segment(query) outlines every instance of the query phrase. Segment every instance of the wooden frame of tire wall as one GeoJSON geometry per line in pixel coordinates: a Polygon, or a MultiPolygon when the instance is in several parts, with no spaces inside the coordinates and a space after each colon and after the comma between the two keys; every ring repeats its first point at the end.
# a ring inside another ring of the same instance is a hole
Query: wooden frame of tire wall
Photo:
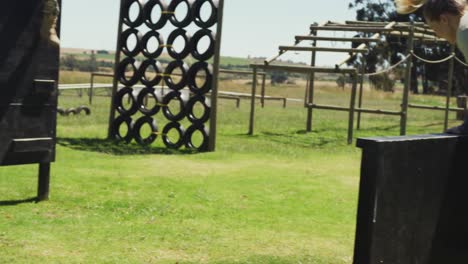
{"type": "Polygon", "coordinates": [[[172,149],[184,148],[201,152],[214,151],[216,147],[218,83],[224,0],[121,0],[112,97],[109,121],[108,138],[129,143],[133,140],[143,146],[148,146],[161,139],[166,147],[172,149]],[[202,135],[202,143],[195,145],[192,141],[192,136],[198,132],[202,135]],[[173,60],[165,66],[159,61],[166,52],[173,60]],[[141,126],[150,126],[152,133],[143,137],[140,132],[141,126]],[[131,106],[126,109],[123,105],[123,97],[130,98],[131,106]],[[209,41],[208,47],[200,49],[199,42],[205,39],[209,41]],[[170,139],[168,135],[172,131],[176,131],[178,135],[177,140],[170,139]],[[169,105],[175,101],[179,104],[178,111],[174,111],[169,105]],[[194,112],[196,106],[203,109],[203,114],[197,116],[194,112]],[[155,103],[150,106],[144,104],[148,97],[155,103]],[[188,120],[190,125],[186,128],[179,122],[188,120]],[[136,45],[129,45],[129,38],[136,39],[136,45]],[[183,47],[176,47],[176,41],[184,43],[183,47]],[[161,121],[168,122],[164,127],[160,127],[161,121]],[[132,89],[143,84],[144,89],[132,89]],[[136,120],[132,117],[143,114],[136,120]],[[125,133],[120,132],[123,125],[125,133]],[[203,85],[198,81],[201,77],[203,85]]]}

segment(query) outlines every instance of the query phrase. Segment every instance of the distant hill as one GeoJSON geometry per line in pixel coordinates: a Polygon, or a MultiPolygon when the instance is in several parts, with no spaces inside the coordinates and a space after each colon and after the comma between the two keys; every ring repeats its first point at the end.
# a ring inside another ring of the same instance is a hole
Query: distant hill
{"type": "MultiPolygon", "coordinates": [[[[265,58],[260,57],[258,58],[243,58],[239,57],[221,56],[220,67],[224,69],[237,69],[248,68],[250,63],[263,63],[265,58]]],[[[88,59],[93,51],[89,49],[69,48],[61,48],[61,56],[71,55],[75,56],[78,60],[84,60],[88,59]]],[[[97,60],[102,61],[113,62],[115,58],[115,51],[103,51],[95,51],[97,60]]],[[[160,59],[163,63],[168,62],[172,60],[167,53],[163,53],[160,59]]],[[[295,63],[291,61],[282,61],[282,63],[289,64],[301,64],[299,63],[295,63]]],[[[190,59],[186,62],[190,63],[192,62],[190,59]]]]}

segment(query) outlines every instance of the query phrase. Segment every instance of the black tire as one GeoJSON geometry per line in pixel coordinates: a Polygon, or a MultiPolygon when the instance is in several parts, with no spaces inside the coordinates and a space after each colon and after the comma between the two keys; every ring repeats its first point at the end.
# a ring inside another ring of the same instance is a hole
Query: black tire
{"type": "Polygon", "coordinates": [[[143,116],[136,121],[133,126],[133,135],[137,143],[143,146],[147,146],[150,145],[156,140],[157,136],[158,129],[157,125],[155,121],[152,117],[147,116],[143,116]],[[148,124],[151,128],[152,133],[148,137],[144,138],[142,137],[141,132],[141,128],[146,124],[148,124]]]}
{"type": "Polygon", "coordinates": [[[168,53],[173,59],[178,60],[182,60],[184,59],[190,54],[191,50],[191,37],[185,29],[179,29],[181,28],[174,30],[169,36],[167,42],[167,47],[168,45],[167,51],[168,53]],[[173,46],[175,41],[178,37],[182,37],[185,43],[185,45],[181,52],[177,52],[173,46]]]}
{"type": "Polygon", "coordinates": [[[164,49],[164,46],[165,42],[163,37],[159,32],[153,31],[149,31],[149,32],[145,34],[141,40],[140,44],[141,46],[140,48],[144,56],[148,58],[154,58],[152,59],[159,57],[162,53],[164,49]],[[157,39],[159,43],[158,47],[154,52],[150,52],[148,49],[148,42],[154,37],[157,39]]]}
{"type": "Polygon", "coordinates": [[[132,1],[126,1],[123,12],[123,22],[128,26],[132,28],[136,28],[140,26],[144,21],[144,6],[143,1],[139,0],[136,0],[132,1]],[[133,21],[131,21],[130,16],[130,7],[135,3],[137,3],[139,8],[139,12],[137,18],[133,21]]]}
{"type": "Polygon", "coordinates": [[[85,112],[86,115],[90,115],[91,113],[91,109],[89,107],[85,106],[81,106],[77,108],[80,113],[81,111],[85,112]]]}
{"type": "Polygon", "coordinates": [[[141,49],[142,34],[136,29],[130,28],[129,28],[122,33],[121,38],[121,49],[124,54],[128,57],[135,57],[140,53],[141,49]],[[132,36],[133,34],[136,38],[137,42],[132,50],[129,49],[128,44],[128,40],[130,36],[132,36]]]}
{"type": "Polygon", "coordinates": [[[190,25],[192,21],[192,11],[194,0],[173,0],[169,5],[169,9],[168,7],[169,12],[173,12],[174,14],[170,16],[169,20],[171,24],[178,28],[184,28],[190,25]],[[176,17],[175,12],[178,6],[183,3],[187,4],[188,11],[187,9],[187,14],[183,19],[179,21],[176,17]]]}
{"type": "Polygon", "coordinates": [[[181,93],[178,91],[173,91],[167,94],[166,94],[163,100],[163,105],[164,105],[162,109],[164,116],[169,120],[173,122],[177,122],[183,119],[186,115],[186,106],[185,108],[186,103],[183,99],[181,93]],[[169,108],[169,103],[173,100],[178,100],[180,105],[179,105],[181,110],[177,113],[173,113],[169,108]]]}
{"type": "Polygon", "coordinates": [[[70,108],[65,111],[67,115],[73,114],[71,115],[76,115],[78,114],[78,110],[74,108],[70,108]]]}
{"type": "Polygon", "coordinates": [[[124,87],[117,92],[115,99],[115,108],[121,115],[126,116],[130,116],[134,114],[138,111],[138,105],[136,101],[135,97],[133,94],[133,89],[128,87],[124,87]],[[123,105],[123,102],[125,95],[128,95],[130,99],[131,103],[131,105],[129,109],[125,109],[123,105]]]}
{"type": "Polygon", "coordinates": [[[201,28],[209,28],[216,24],[218,19],[218,6],[219,4],[217,0],[196,0],[193,5],[192,12],[193,19],[196,25],[200,27],[201,28]],[[207,21],[203,21],[201,18],[201,9],[203,5],[207,1],[211,6],[212,11],[207,21]]]}
{"type": "Polygon", "coordinates": [[[65,116],[65,110],[62,108],[58,107],[57,109],[57,113],[61,115],[61,116],[65,116]]]}
{"type": "Polygon", "coordinates": [[[187,117],[190,122],[197,125],[202,125],[210,119],[211,111],[210,103],[209,103],[207,98],[203,96],[199,95],[196,95],[191,98],[188,102],[186,106],[187,117]],[[199,103],[203,106],[204,110],[204,111],[201,117],[197,118],[194,113],[194,106],[198,103],[199,103]]]}
{"type": "Polygon", "coordinates": [[[163,142],[167,148],[174,149],[178,149],[182,147],[185,143],[185,130],[181,124],[177,122],[171,122],[166,125],[163,130],[162,137],[163,142]],[[174,129],[175,129],[179,135],[179,139],[177,141],[173,142],[168,136],[169,132],[174,129]]]}
{"type": "Polygon", "coordinates": [[[196,125],[196,124],[191,126],[186,130],[185,135],[185,144],[186,148],[190,149],[194,149],[201,152],[206,151],[208,150],[209,142],[209,132],[204,125],[196,125]],[[201,145],[199,146],[195,146],[192,141],[193,134],[198,131],[200,131],[203,137],[203,141],[201,145]]]}
{"type": "Polygon", "coordinates": [[[212,31],[208,29],[201,29],[195,33],[191,39],[191,53],[193,57],[197,60],[201,61],[205,61],[209,60],[213,56],[215,52],[216,34],[212,31]],[[200,53],[198,50],[198,44],[200,40],[205,37],[208,37],[210,41],[209,47],[207,49],[204,53],[200,53]]]}
{"type": "Polygon", "coordinates": [[[151,87],[158,85],[161,81],[162,79],[162,75],[163,71],[161,63],[155,60],[151,59],[147,60],[145,60],[141,65],[139,70],[140,82],[146,86],[151,87]],[[155,76],[152,80],[148,80],[146,77],[146,73],[149,67],[150,67],[152,66],[155,71],[156,75],[155,76]]]}
{"type": "Polygon", "coordinates": [[[132,119],[128,116],[119,116],[113,121],[111,129],[112,137],[116,140],[121,141],[125,141],[126,143],[130,143],[133,138],[133,126],[132,119]],[[124,123],[127,127],[127,134],[125,135],[121,135],[119,130],[122,125],[124,125],[124,123]]]}
{"type": "Polygon", "coordinates": [[[159,112],[161,108],[160,103],[161,99],[156,95],[155,90],[156,89],[152,88],[147,87],[143,89],[142,89],[139,94],[137,98],[137,103],[139,107],[140,112],[147,116],[151,116],[155,115],[159,112]],[[155,106],[149,109],[144,105],[144,103],[145,99],[148,95],[152,97],[156,102],[155,106]]]}
{"type": "Polygon", "coordinates": [[[164,79],[167,86],[171,89],[177,91],[182,89],[186,86],[187,82],[187,75],[189,68],[189,67],[185,62],[181,61],[171,61],[167,66],[165,70],[165,74],[164,79]],[[181,78],[179,82],[178,83],[174,83],[173,79],[171,76],[176,68],[181,70],[181,78]]]}
{"type": "Polygon", "coordinates": [[[150,0],[145,4],[144,11],[145,23],[150,29],[154,30],[158,30],[163,28],[166,24],[169,18],[169,16],[167,13],[163,13],[168,11],[168,7],[167,3],[163,0],[150,0]],[[152,21],[151,15],[152,13],[153,8],[157,6],[159,6],[161,10],[161,16],[158,21],[152,21]]]}
{"type": "Polygon", "coordinates": [[[135,64],[136,60],[133,58],[128,57],[121,61],[118,67],[118,72],[117,72],[120,83],[126,86],[132,86],[136,84],[140,78],[140,70],[138,69],[137,68],[135,64]],[[131,79],[127,79],[126,74],[126,68],[129,64],[133,69],[133,75],[129,78],[131,79]]]}
{"type": "Polygon", "coordinates": [[[213,69],[212,65],[206,62],[197,62],[191,66],[187,74],[187,84],[191,92],[201,95],[208,93],[210,91],[212,87],[213,73],[213,69]],[[201,71],[205,71],[205,80],[204,85],[200,87],[198,86],[196,81],[197,77],[197,73],[201,71]]]}

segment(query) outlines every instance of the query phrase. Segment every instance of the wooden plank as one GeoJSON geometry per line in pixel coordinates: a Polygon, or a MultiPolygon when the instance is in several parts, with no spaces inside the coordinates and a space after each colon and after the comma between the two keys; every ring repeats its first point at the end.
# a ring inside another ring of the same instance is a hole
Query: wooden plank
{"type": "MultiPolygon", "coordinates": [[[[402,113],[397,111],[393,111],[376,109],[356,108],[355,107],[354,111],[357,112],[369,114],[390,115],[400,116],[402,113]]],[[[316,109],[329,110],[341,111],[345,112],[349,112],[351,109],[348,107],[337,106],[318,104],[308,104],[307,107],[316,109]]]]}
{"type": "Polygon", "coordinates": [[[368,49],[358,48],[338,48],[318,47],[309,47],[289,46],[279,46],[279,49],[285,51],[305,51],[326,52],[335,52],[356,53],[364,53],[368,52],[368,49]]]}
{"type": "Polygon", "coordinates": [[[381,42],[381,40],[380,39],[368,38],[356,38],[336,37],[331,37],[319,36],[303,35],[295,36],[296,40],[307,40],[326,41],[330,41],[349,42],[381,42]]]}
{"type": "Polygon", "coordinates": [[[424,135],[420,136],[359,139],[358,146],[363,149],[354,259],[354,263],[466,263],[468,258],[468,247],[465,241],[468,234],[468,210],[461,205],[468,203],[467,183],[465,160],[468,152],[468,138],[448,135],[424,135]]]}
{"type": "Polygon", "coordinates": [[[248,135],[252,135],[254,134],[255,116],[255,102],[257,83],[257,68],[255,67],[254,66],[253,71],[254,73],[252,79],[252,86],[251,97],[251,101],[250,118],[248,135]]]}
{"type": "Polygon", "coordinates": [[[309,73],[313,72],[320,73],[352,73],[356,72],[356,68],[350,68],[338,69],[334,68],[318,67],[290,65],[273,65],[255,64],[251,64],[250,67],[255,67],[266,71],[267,70],[280,70],[289,72],[302,73],[309,73]]]}
{"type": "MultiPolygon", "coordinates": [[[[272,57],[265,60],[264,63],[265,65],[269,65],[271,63],[275,61],[285,53],[288,51],[284,51],[280,50],[278,54],[272,57]]],[[[328,24],[328,21],[327,21],[320,23],[319,26],[323,26],[328,24]]],[[[295,46],[299,45],[302,41],[300,40],[296,40],[295,46]]],[[[316,33],[312,30],[310,35],[316,35],[316,33]]]]}
{"type": "MultiPolygon", "coordinates": [[[[341,62],[340,63],[335,65],[336,68],[339,68],[344,65],[355,56],[355,54],[351,54],[341,62]]],[[[396,22],[391,22],[387,24],[384,27],[385,30],[389,30],[393,28],[395,26],[396,22]]],[[[381,35],[382,32],[383,34],[383,31],[378,31],[380,32],[375,34],[370,38],[379,39],[380,39],[381,35]]],[[[367,46],[366,44],[362,44],[357,47],[359,49],[367,48],[367,46]]]]}
{"type": "MultiPolygon", "coordinates": [[[[412,58],[411,58],[409,59],[408,59],[406,64],[405,81],[402,99],[401,110],[402,114],[400,122],[400,134],[401,136],[406,135],[406,133],[408,113],[409,95],[410,91],[412,71],[412,58]]],[[[414,46],[414,32],[415,31],[411,30],[407,40],[406,53],[406,54],[410,54],[413,50],[414,46]]]]}
{"type": "Polygon", "coordinates": [[[356,26],[345,27],[339,26],[313,26],[313,25],[309,27],[311,30],[330,31],[343,31],[364,32],[371,32],[369,33],[376,32],[387,32],[392,31],[391,29],[383,27],[376,27],[356,26]]]}
{"type": "MultiPolygon", "coordinates": [[[[432,106],[416,104],[408,104],[408,107],[411,108],[420,109],[433,110],[446,111],[446,107],[438,106],[432,106]]],[[[448,108],[449,111],[458,112],[463,111],[466,109],[460,108],[448,108]]]]}
{"type": "MultiPolygon", "coordinates": [[[[220,73],[233,74],[245,74],[250,75],[254,73],[252,71],[248,71],[232,70],[220,69],[219,71],[220,73]]],[[[256,73],[261,76],[265,75],[267,73],[261,72],[256,73]]]]}

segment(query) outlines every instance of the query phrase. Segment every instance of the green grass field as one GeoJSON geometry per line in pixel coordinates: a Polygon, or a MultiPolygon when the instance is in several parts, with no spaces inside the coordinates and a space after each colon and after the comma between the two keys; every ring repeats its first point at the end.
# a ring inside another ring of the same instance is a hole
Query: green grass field
{"type": "MultiPolygon", "coordinates": [[[[347,114],[327,111],[316,111],[314,115],[314,129],[312,133],[304,133],[306,112],[300,103],[290,103],[286,109],[281,108],[280,102],[268,102],[264,109],[259,108],[257,114],[257,129],[254,136],[247,136],[249,104],[245,99],[238,110],[232,101],[220,100],[217,151],[213,153],[189,154],[185,152],[167,152],[161,149],[161,140],[153,147],[141,148],[134,144],[118,144],[105,140],[109,107],[109,97],[96,97],[91,116],[58,117],[57,161],[52,166],[51,201],[36,204],[31,202],[13,203],[36,196],[37,166],[0,167],[0,263],[324,263],[351,263],[352,259],[360,164],[360,150],[346,144],[347,114]]],[[[363,114],[362,130],[356,132],[358,137],[399,135],[399,118],[363,114]]],[[[410,109],[408,134],[435,133],[442,131],[443,113],[410,109]]],[[[318,103],[347,105],[348,91],[334,88],[332,83],[320,83],[316,99],[318,103]]],[[[400,93],[388,94],[366,90],[365,106],[386,109],[399,109],[400,93]]],[[[268,94],[301,98],[305,92],[301,86],[268,86],[268,94]]],[[[60,107],[74,107],[87,103],[87,97],[80,98],[72,90],[60,96],[60,107]]],[[[249,87],[244,81],[221,83],[221,90],[248,91],[249,87]]],[[[412,102],[443,105],[444,98],[429,96],[412,96],[412,102]]],[[[458,122],[451,119],[451,126],[458,122]]]]}

